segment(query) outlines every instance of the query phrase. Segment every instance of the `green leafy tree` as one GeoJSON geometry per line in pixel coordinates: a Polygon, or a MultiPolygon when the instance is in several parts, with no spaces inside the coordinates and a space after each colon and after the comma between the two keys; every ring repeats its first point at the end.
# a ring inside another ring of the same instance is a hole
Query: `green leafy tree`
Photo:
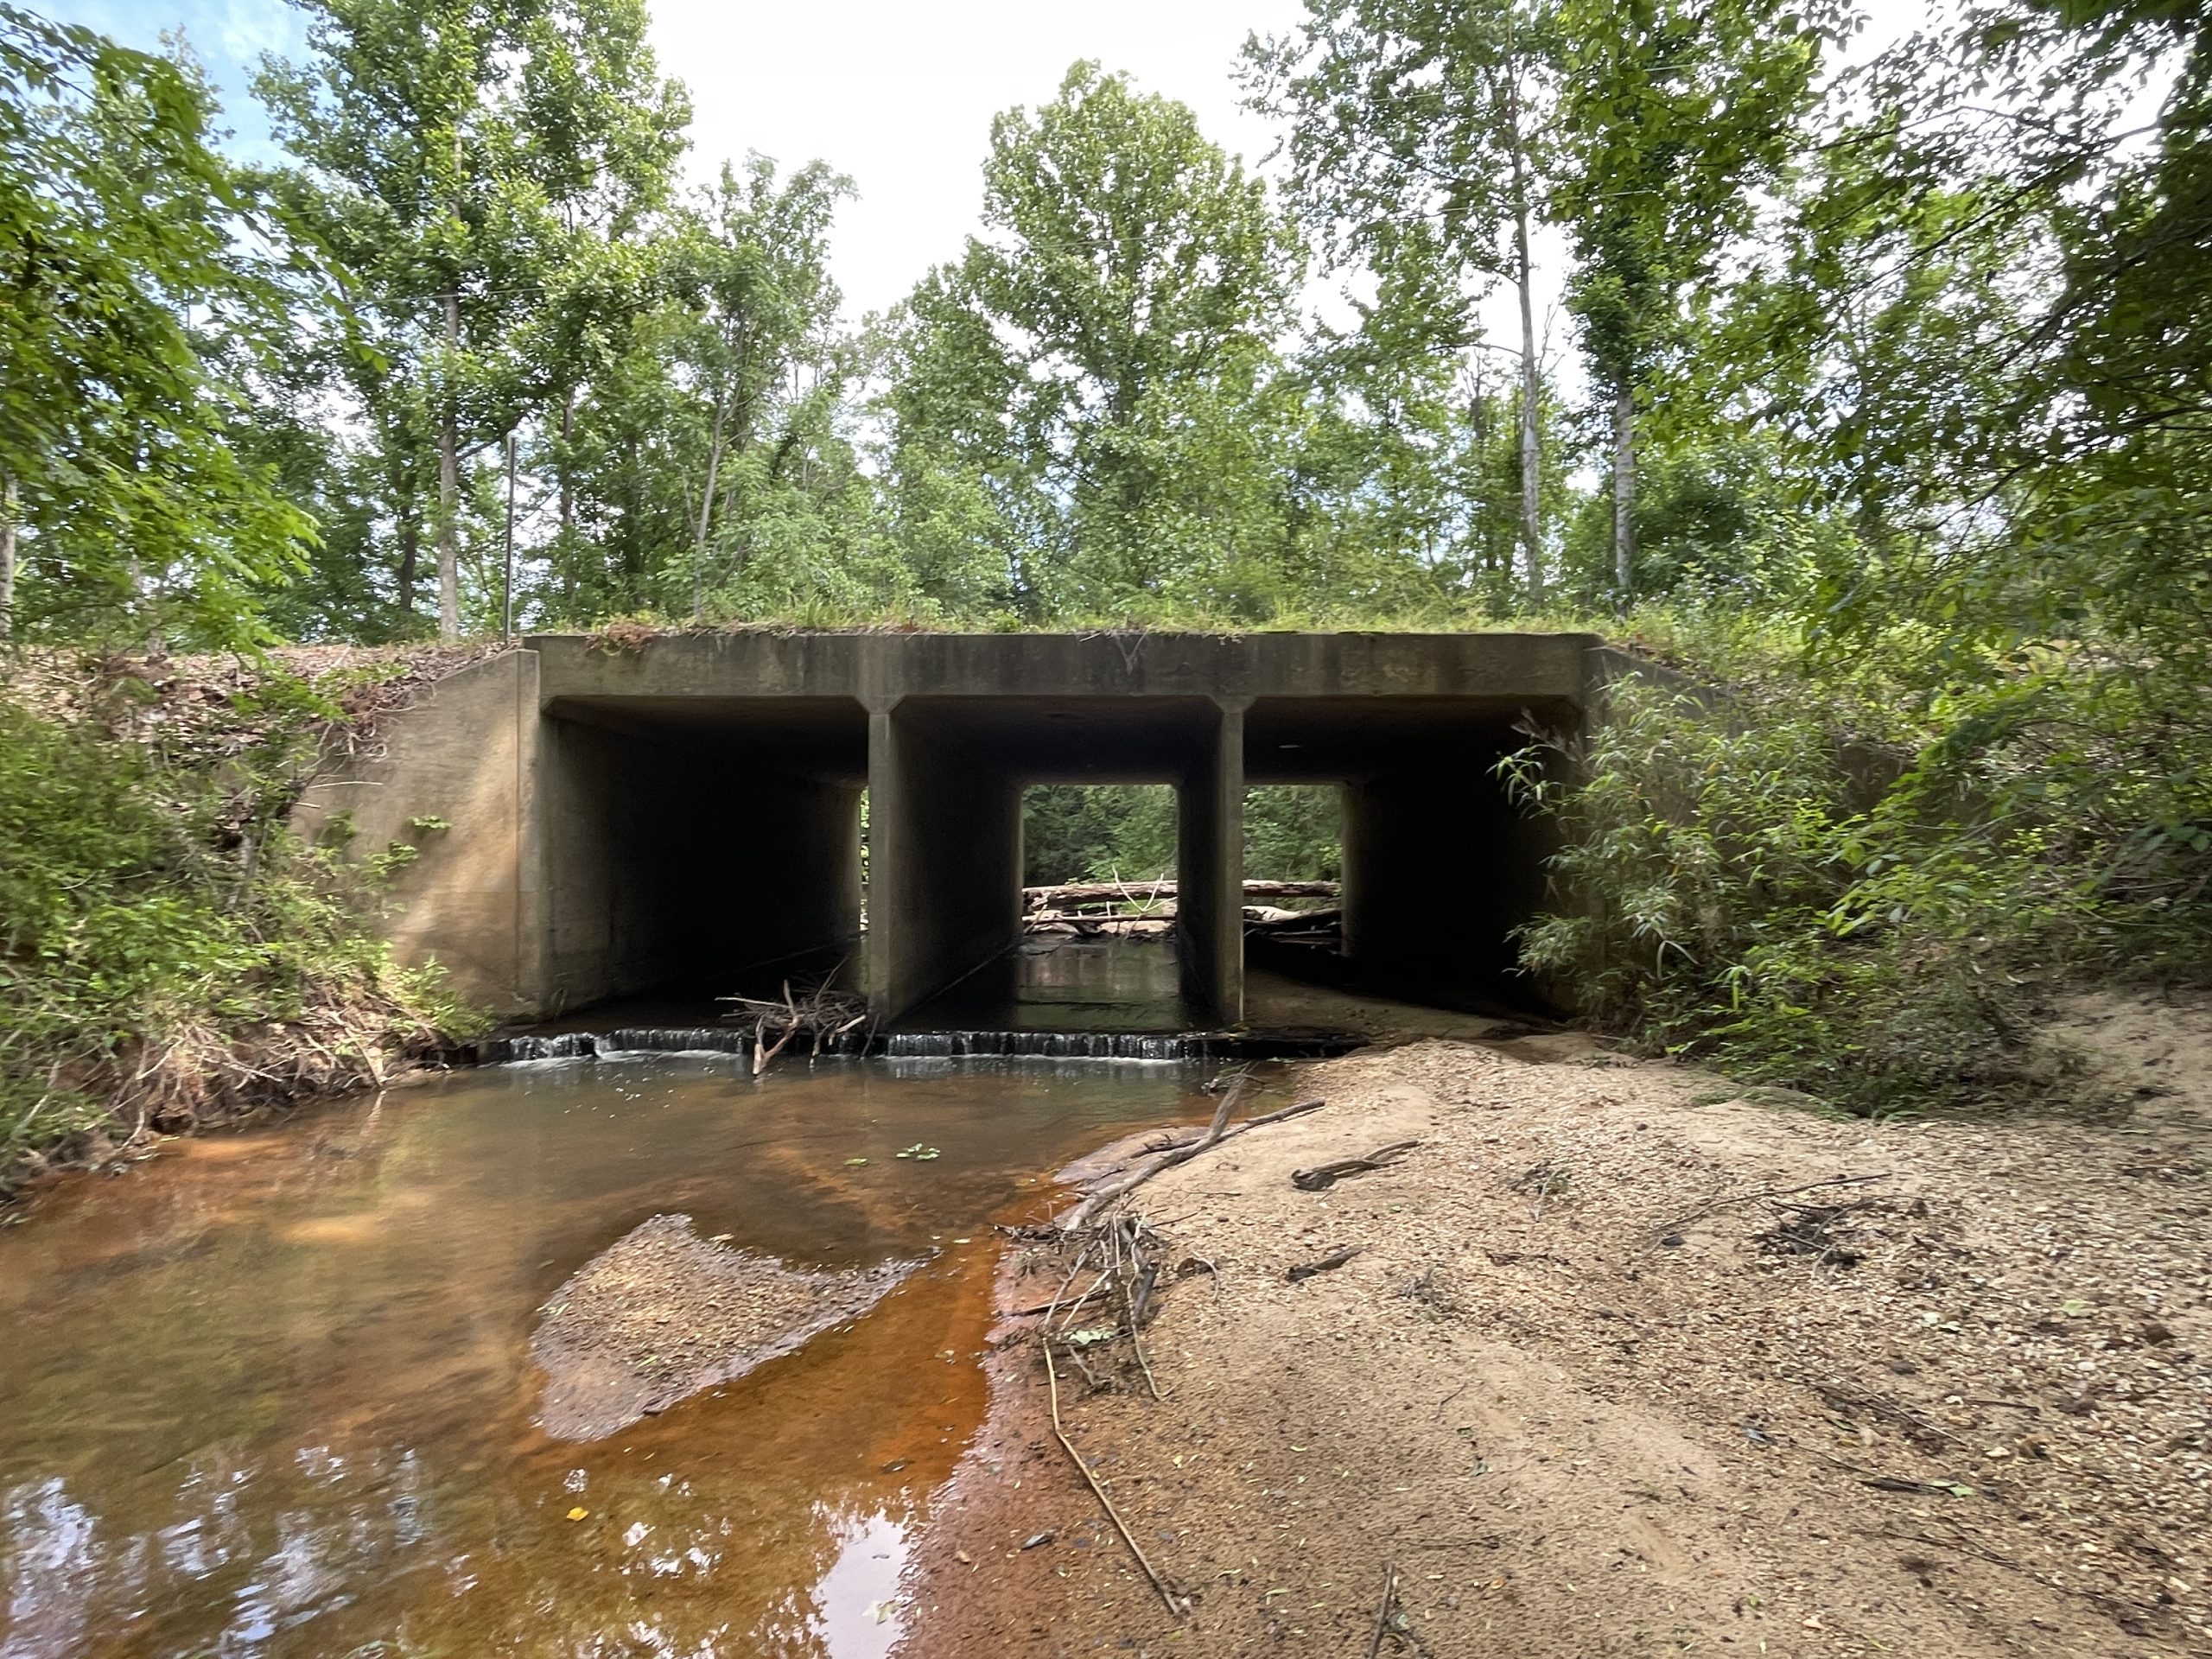
{"type": "Polygon", "coordinates": [[[828,483],[832,496],[852,481],[852,466],[839,442],[835,425],[851,370],[836,334],[841,296],[829,273],[828,234],[838,201],[850,194],[851,183],[817,162],[779,181],[773,162],[755,156],[742,175],[728,167],[701,209],[680,220],[672,238],[671,283],[685,320],[672,340],[677,372],[689,392],[690,425],[683,448],[695,460],[685,485],[695,524],[689,559],[693,614],[703,614],[710,590],[744,588],[762,562],[804,556],[831,538],[828,524],[808,524],[821,501],[813,486],[828,483]]]}
{"type": "MultiPolygon", "coordinates": [[[[1052,104],[998,117],[985,172],[984,237],[923,283],[893,326],[888,467],[899,519],[917,540],[918,566],[944,585],[950,541],[976,535],[1003,556],[995,586],[1026,614],[1039,617],[1144,602],[1147,596],[1212,594],[1258,579],[1280,541],[1279,435],[1292,416],[1279,398],[1277,341],[1287,327],[1302,257],[1289,225],[1269,207],[1264,185],[1202,137],[1189,111],[1086,63],[1072,67],[1052,104]]],[[[954,580],[973,591],[976,573],[963,567],[954,580]]]]}
{"type": "Polygon", "coordinates": [[[536,557],[537,600],[546,616],[581,621],[644,611],[726,618],[767,612],[846,619],[897,603],[905,588],[874,526],[874,492],[849,429],[859,352],[838,330],[839,294],[828,271],[828,228],[849,183],[817,162],[780,178],[772,162],[754,156],[742,173],[726,168],[717,186],[659,214],[650,245],[652,306],[632,310],[610,334],[600,365],[536,448],[540,474],[554,462],[562,528],[536,557]]]}
{"type": "Polygon", "coordinates": [[[397,604],[411,612],[424,507],[435,536],[440,633],[453,638],[461,631],[465,467],[549,401],[563,403],[574,382],[579,320],[610,287],[603,252],[665,191],[688,113],[678,89],[656,76],[638,0],[580,0],[563,5],[443,0],[428,9],[397,0],[314,0],[306,64],[268,63],[258,86],[299,168],[284,181],[293,209],[353,281],[353,305],[329,342],[340,372],[384,461],[397,550],[397,604]]]}
{"type": "Polygon", "coordinates": [[[246,393],[240,371],[278,324],[280,287],[250,245],[283,248],[261,202],[209,145],[210,96],[186,67],[0,4],[0,635],[235,645],[266,637],[253,602],[257,588],[296,570],[308,522],[232,444],[246,393]]]}
{"type": "Polygon", "coordinates": [[[2131,644],[2111,664],[2202,685],[2212,669],[2202,620],[2212,601],[2212,289],[2202,251],[2212,234],[2206,154],[2212,147],[2212,34],[2199,17],[2164,7],[2113,3],[2075,9],[2012,3],[1970,7],[1955,29],[1910,39],[1873,67],[1859,118],[1844,126],[1795,227],[1800,312],[1774,335],[1796,349],[1819,419],[1808,434],[1807,463],[1851,492],[1883,529],[1877,563],[1834,573],[1828,603],[1875,627],[1902,594],[1961,645],[2011,650],[2027,641],[2114,632],[2131,644]],[[2136,113],[2157,77],[2168,87],[2147,127],[2136,113]],[[1981,92],[1972,105],[1942,94],[1963,73],[1981,92]]]}
{"type": "Polygon", "coordinates": [[[1246,47],[1248,90],[1256,107],[1287,122],[1292,194],[1334,264],[1364,267],[1376,291],[1362,307],[1376,367],[1402,376],[1452,374],[1452,359],[1484,345],[1474,305],[1496,281],[1510,282],[1519,305],[1517,435],[1519,541],[1528,598],[1541,603],[1544,585],[1543,389],[1535,314],[1531,225],[1541,208],[1546,160],[1539,137],[1557,93],[1551,7],[1522,0],[1440,5],[1433,0],[1312,0],[1298,31],[1246,47]]]}
{"type": "Polygon", "coordinates": [[[1718,288],[1721,257],[1753,229],[1759,193],[1779,184],[1815,95],[1825,28],[1821,15],[1750,0],[1695,7],[1672,0],[1562,0],[1557,13],[1561,91],[1557,108],[1560,176],[1552,194],[1552,212],[1570,227],[1577,264],[1567,293],[1607,414],[1611,479],[1613,587],[1624,603],[1637,589],[1635,518],[1638,425],[1663,380],[1669,397],[1696,395],[1696,347],[1718,288]]]}

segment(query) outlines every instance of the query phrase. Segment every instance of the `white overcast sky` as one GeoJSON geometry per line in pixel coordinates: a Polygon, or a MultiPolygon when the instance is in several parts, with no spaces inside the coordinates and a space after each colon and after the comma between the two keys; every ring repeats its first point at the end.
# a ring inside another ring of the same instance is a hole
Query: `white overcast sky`
{"type": "Polygon", "coordinates": [[[1090,57],[1191,106],[1210,138],[1255,162],[1274,142],[1270,127],[1241,108],[1231,74],[1247,32],[1286,29],[1304,10],[1300,0],[1119,0],[1114,4],[1040,5],[1034,0],[972,0],[934,5],[909,0],[854,0],[784,6],[718,5],[711,0],[652,0],[653,37],[664,64],[688,83],[695,103],[696,159],[710,173],[722,157],[755,149],[788,163],[819,157],[854,177],[860,196],[840,217],[836,270],[855,311],[879,308],[901,297],[929,265],[955,256],[976,219],[990,119],[1000,109],[1047,101],[1071,62],[1090,57]]]}
{"type": "MultiPolygon", "coordinates": [[[[1286,30],[1303,14],[1302,0],[1117,0],[1112,4],[1053,4],[1020,0],[833,0],[766,5],[753,0],[648,0],[661,67],[689,86],[696,110],[690,173],[710,179],[724,161],[759,150],[789,168],[819,157],[854,179],[859,197],[844,207],[834,235],[834,267],[854,318],[898,301],[931,264],[956,257],[976,220],[990,119],[998,110],[1048,100],[1071,62],[1088,57],[1192,106],[1208,137],[1255,164],[1274,143],[1273,130],[1240,105],[1234,72],[1247,35],[1286,30]]],[[[280,0],[46,0],[58,16],[94,26],[130,44],[153,49],[163,31],[181,29],[219,88],[241,151],[264,149],[267,133],[248,92],[249,78],[263,51],[297,55],[305,44],[302,15],[280,0]]],[[[1871,0],[1878,22],[1869,38],[1887,39],[1926,16],[1915,0],[1871,0]]],[[[1551,240],[1548,270],[1542,292],[1557,293],[1557,243],[1551,240]]],[[[1510,311],[1501,305],[1492,327],[1506,330],[1510,311]]]]}

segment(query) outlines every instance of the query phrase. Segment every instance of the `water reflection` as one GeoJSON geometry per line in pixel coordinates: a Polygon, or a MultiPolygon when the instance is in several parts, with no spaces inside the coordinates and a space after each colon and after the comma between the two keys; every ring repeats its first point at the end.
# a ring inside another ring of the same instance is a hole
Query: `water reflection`
{"type": "Polygon", "coordinates": [[[750,1077],[724,1059],[656,1058],[505,1069],[312,1116],[283,1130],[182,1145],[126,1180],[86,1180],[50,1196],[32,1224],[0,1236],[0,1659],[83,1655],[580,1654],[882,1656],[898,1635],[897,1576],[927,1501],[980,1420],[994,1216],[1046,1208],[1035,1173],[1131,1123],[1202,1113],[1172,1067],[935,1068],[915,1077],[847,1061],[750,1077]],[[538,1380],[526,1357],[532,1311],[579,1264],[653,1212],[689,1211],[701,1230],[806,1264],[862,1267],[901,1253],[929,1263],[863,1319],[759,1371],[591,1445],[552,1442],[531,1421],[538,1380]],[[894,1156],[918,1140],[941,1148],[927,1163],[894,1156]]]}
{"type": "Polygon", "coordinates": [[[885,1659],[903,1630],[898,1588],[909,1554],[909,1531],[901,1522],[887,1515],[828,1516],[841,1541],[837,1555],[811,1592],[814,1609],[809,1629],[830,1659],[885,1659]]]}
{"type": "Polygon", "coordinates": [[[1090,938],[1039,933],[960,980],[911,1014],[906,1023],[917,1030],[1004,1029],[1022,1031],[1167,1033],[1192,1029],[1198,1023],[1182,994],[1175,946],[1172,939],[1090,938]]]}

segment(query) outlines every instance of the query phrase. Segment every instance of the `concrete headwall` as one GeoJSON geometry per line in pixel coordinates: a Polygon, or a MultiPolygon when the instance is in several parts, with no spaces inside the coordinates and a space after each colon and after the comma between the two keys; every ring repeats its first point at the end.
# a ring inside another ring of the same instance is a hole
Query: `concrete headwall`
{"type": "Polygon", "coordinates": [[[1490,766],[1528,721],[1571,733],[1624,664],[1587,635],[965,635],[748,633],[671,635],[629,650],[567,635],[537,638],[438,682],[385,727],[378,748],[313,792],[299,817],[311,832],[346,814],[358,855],[405,842],[421,855],[392,879],[388,932],[404,956],[443,962],[461,994],[505,1015],[543,1014],[658,987],[747,991],[842,962],[861,976],[861,790],[870,814],[865,980],[878,1015],[893,1018],[1013,943],[1019,933],[1021,788],[1031,783],[1082,779],[1167,782],[1177,789],[1181,963],[1192,1004],[1225,1024],[1242,1017],[1242,816],[1247,783],[1337,782],[1347,791],[1345,938],[1355,963],[1476,986],[1510,968],[1507,932],[1538,903],[1541,842],[1506,803],[1490,766]],[[1435,884],[1439,869],[1459,872],[1447,944],[1435,884]]]}

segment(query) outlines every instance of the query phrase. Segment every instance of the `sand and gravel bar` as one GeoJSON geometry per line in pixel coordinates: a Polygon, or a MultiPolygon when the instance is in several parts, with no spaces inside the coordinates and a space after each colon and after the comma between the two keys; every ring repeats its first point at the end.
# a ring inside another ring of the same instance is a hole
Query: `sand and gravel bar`
{"type": "Polygon", "coordinates": [[[766,1362],[796,1351],[813,1336],[866,1313],[919,1264],[899,1259],[861,1270],[797,1268],[769,1255],[700,1236],[689,1216],[660,1214],[643,1223],[579,1269],[544,1303],[531,1346],[531,1357],[546,1375],[538,1418],[549,1433],[567,1440],[600,1439],[699,1391],[738,1378],[766,1362]]]}

